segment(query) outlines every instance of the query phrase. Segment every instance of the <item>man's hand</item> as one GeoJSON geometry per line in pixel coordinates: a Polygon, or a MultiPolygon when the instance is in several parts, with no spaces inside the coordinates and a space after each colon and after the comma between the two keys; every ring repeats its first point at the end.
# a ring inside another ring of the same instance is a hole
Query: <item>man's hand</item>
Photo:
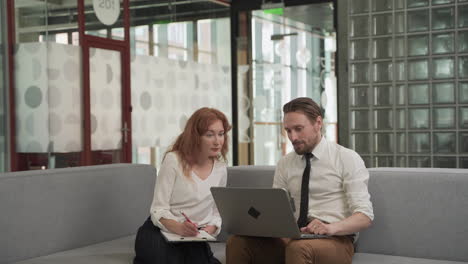
{"type": "Polygon", "coordinates": [[[327,235],[331,236],[335,235],[337,231],[334,225],[332,224],[328,224],[324,223],[317,219],[315,219],[309,223],[306,227],[301,228],[301,232],[322,235],[327,235]]]}
{"type": "Polygon", "coordinates": [[[336,222],[329,224],[324,223],[317,219],[315,219],[309,223],[306,227],[301,228],[301,232],[333,236],[336,235],[347,235],[355,233],[367,228],[372,224],[372,220],[366,215],[360,212],[358,212],[353,214],[349,217],[341,221],[336,222]]]}
{"type": "Polygon", "coordinates": [[[217,227],[214,225],[208,225],[205,227],[201,229],[203,230],[209,234],[212,235],[217,231],[217,227]]]}

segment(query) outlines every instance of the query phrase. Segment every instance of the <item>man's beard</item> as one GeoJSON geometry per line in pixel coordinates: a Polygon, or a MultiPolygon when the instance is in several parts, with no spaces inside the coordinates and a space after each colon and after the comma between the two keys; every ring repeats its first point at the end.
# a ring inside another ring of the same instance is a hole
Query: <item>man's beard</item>
{"type": "Polygon", "coordinates": [[[307,145],[306,144],[305,142],[301,141],[297,143],[301,143],[300,146],[304,146],[303,147],[299,149],[294,146],[294,145],[293,143],[294,151],[299,155],[303,155],[309,152],[311,152],[311,148],[307,145]]]}

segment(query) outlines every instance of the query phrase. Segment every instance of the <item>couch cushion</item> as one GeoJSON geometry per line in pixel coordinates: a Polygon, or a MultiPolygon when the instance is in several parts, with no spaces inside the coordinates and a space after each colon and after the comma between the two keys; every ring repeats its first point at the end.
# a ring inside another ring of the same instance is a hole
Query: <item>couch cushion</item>
{"type": "Polygon", "coordinates": [[[132,263],[134,255],[134,246],[135,236],[133,235],[114,240],[96,244],[84,247],[57,253],[46,256],[31,259],[14,263],[15,264],[90,264],[127,264],[132,263]]]}
{"type": "Polygon", "coordinates": [[[221,263],[225,263],[225,248],[226,244],[223,242],[215,242],[217,243],[211,242],[213,243],[209,243],[212,251],[214,255],[221,263]]]}
{"type": "Polygon", "coordinates": [[[35,171],[6,173],[0,176],[0,212],[4,212],[0,218],[0,263],[8,263],[45,255],[114,239],[136,233],[138,227],[142,224],[149,214],[149,209],[154,190],[155,168],[148,165],[126,164],[114,164],[108,165],[35,171]]]}
{"type": "Polygon", "coordinates": [[[468,262],[461,262],[451,261],[439,260],[419,258],[415,258],[396,256],[376,254],[360,253],[356,253],[353,259],[353,264],[467,264],[468,262]]]}
{"type": "Polygon", "coordinates": [[[466,222],[468,218],[468,170],[462,169],[381,168],[376,169],[369,169],[370,174],[369,187],[374,209],[375,219],[371,228],[362,232],[357,243],[357,252],[404,256],[419,258],[442,259],[456,261],[468,261],[468,226],[466,222]]]}

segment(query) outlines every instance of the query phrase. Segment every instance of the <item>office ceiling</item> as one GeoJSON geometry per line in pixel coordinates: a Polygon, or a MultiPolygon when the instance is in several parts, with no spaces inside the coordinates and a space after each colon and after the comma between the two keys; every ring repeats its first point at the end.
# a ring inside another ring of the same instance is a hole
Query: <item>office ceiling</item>
{"type": "MultiPolygon", "coordinates": [[[[229,17],[229,3],[233,0],[130,0],[131,20],[131,25],[141,25],[155,23],[164,23],[176,21],[187,21],[210,18],[229,17]]],[[[50,31],[48,32],[57,32],[76,31],[78,18],[77,11],[77,0],[15,0],[15,6],[17,9],[18,26],[17,31],[21,33],[50,31]]],[[[315,4],[289,7],[285,8],[283,16],[292,20],[301,22],[314,28],[321,29],[328,31],[333,31],[333,10],[330,3],[319,3],[315,4]]],[[[92,0],[85,0],[85,12],[88,30],[100,29],[102,26],[96,19],[93,13],[92,4],[92,0]]]]}
{"type": "MultiPolygon", "coordinates": [[[[199,19],[229,17],[229,6],[230,0],[130,0],[131,20],[131,25],[140,25],[152,23],[163,23],[179,21],[189,21],[199,19]]],[[[16,16],[18,19],[18,32],[21,33],[50,31],[48,32],[57,32],[76,31],[78,18],[77,13],[77,0],[15,0],[15,7],[17,10],[16,16]]],[[[92,30],[102,28],[102,25],[96,20],[92,6],[92,0],[85,0],[85,14],[87,23],[87,29],[92,30]]],[[[114,26],[122,26],[118,24],[114,26]]]]}
{"type": "Polygon", "coordinates": [[[296,6],[289,7],[285,8],[284,12],[284,16],[292,20],[300,22],[310,26],[315,29],[324,30],[329,32],[334,31],[334,22],[333,15],[334,17],[333,6],[331,3],[318,3],[320,4],[315,4],[296,6]]]}

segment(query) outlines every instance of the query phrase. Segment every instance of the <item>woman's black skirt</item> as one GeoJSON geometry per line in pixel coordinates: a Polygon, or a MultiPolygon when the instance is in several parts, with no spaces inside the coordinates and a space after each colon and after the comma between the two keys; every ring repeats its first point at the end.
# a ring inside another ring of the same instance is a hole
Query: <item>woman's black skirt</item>
{"type": "Polygon", "coordinates": [[[160,231],[160,229],[153,224],[149,217],[142,226],[138,230],[135,243],[135,251],[136,255],[133,264],[220,264],[220,262],[214,257],[208,242],[195,242],[173,243],[168,243],[160,231]]]}

